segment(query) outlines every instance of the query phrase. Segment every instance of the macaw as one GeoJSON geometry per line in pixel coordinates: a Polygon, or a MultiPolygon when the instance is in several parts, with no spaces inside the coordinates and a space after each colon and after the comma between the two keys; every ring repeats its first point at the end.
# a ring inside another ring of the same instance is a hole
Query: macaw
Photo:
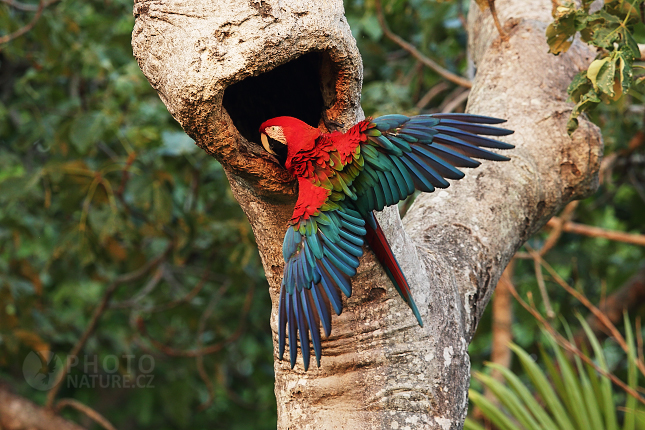
{"type": "Polygon", "coordinates": [[[424,324],[410,291],[410,287],[373,212],[398,203],[418,190],[428,192],[449,186],[447,179],[459,180],[465,175],[457,167],[474,168],[482,164],[472,158],[506,162],[509,158],[481,148],[509,149],[515,146],[480,135],[505,136],[514,131],[492,126],[506,121],[479,115],[450,113],[409,116],[394,114],[361,121],[345,132],[324,133],[294,117],[277,117],[264,122],[259,129],[263,147],[270,153],[276,155],[277,146],[286,145],[286,160],[283,166],[298,179],[298,198],[283,241],[284,273],[280,291],[278,320],[279,360],[283,359],[288,336],[291,369],[296,363],[298,333],[305,371],[310,363],[310,336],[318,367],[321,359],[321,325],[327,337],[331,331],[331,308],[338,316],[342,310],[341,292],[349,298],[352,293],[351,277],[355,275],[366,243],[375,254],[400,295],[411,309],[419,324],[424,324]]]}

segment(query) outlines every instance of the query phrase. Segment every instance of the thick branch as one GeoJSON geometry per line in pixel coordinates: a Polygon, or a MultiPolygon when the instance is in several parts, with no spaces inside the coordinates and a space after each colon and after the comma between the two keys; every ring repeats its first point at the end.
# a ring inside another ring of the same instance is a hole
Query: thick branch
{"type": "Polygon", "coordinates": [[[570,200],[589,194],[596,188],[602,145],[598,128],[586,121],[571,139],[567,134],[565,125],[572,106],[566,102],[566,89],[572,77],[592,60],[593,54],[585,45],[575,43],[567,54],[556,57],[548,53],[544,32],[550,18],[550,3],[545,0],[518,1],[512,0],[497,0],[496,5],[500,20],[509,28],[507,21],[513,16],[513,23],[508,42],[501,42],[490,13],[480,13],[477,7],[471,8],[469,20],[471,52],[477,67],[477,75],[469,100],[468,111],[509,119],[506,127],[516,131],[508,140],[516,145],[509,163],[486,163],[446,190],[420,196],[405,217],[407,232],[430,252],[439,256],[442,262],[440,270],[454,272],[464,310],[464,324],[472,334],[501,272],[519,246],[570,200]]]}
{"type": "Polygon", "coordinates": [[[52,411],[46,408],[39,406],[24,398],[12,393],[6,385],[0,384],[0,428],[4,430],[83,430],[83,427],[59,417],[52,411]]]}

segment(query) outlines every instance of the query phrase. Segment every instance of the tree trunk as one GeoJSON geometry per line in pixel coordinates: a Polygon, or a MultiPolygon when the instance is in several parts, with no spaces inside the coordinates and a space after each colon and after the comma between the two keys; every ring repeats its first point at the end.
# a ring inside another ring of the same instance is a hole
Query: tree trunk
{"type": "MultiPolygon", "coordinates": [[[[378,216],[407,277],[425,324],[421,329],[371,253],[367,250],[353,284],[353,296],[345,302],[342,316],[334,318],[332,335],[323,342],[322,366],[305,372],[300,362],[292,371],[287,361],[274,361],[279,429],[334,428],[360,429],[383,428],[429,428],[446,430],[461,428],[466,413],[470,366],[466,348],[500,275],[517,248],[569,200],[587,195],[595,189],[602,145],[598,129],[584,119],[571,139],[565,131],[571,105],[566,102],[566,87],[575,73],[590,63],[593,53],[578,42],[558,58],[547,53],[544,33],[553,4],[548,0],[497,0],[497,10],[511,37],[502,43],[489,12],[482,12],[473,3],[469,19],[471,53],[477,68],[468,111],[510,119],[507,126],[517,132],[507,140],[517,145],[508,163],[485,163],[449,189],[419,196],[402,223],[394,207],[378,216]]],[[[273,307],[271,320],[277,352],[277,301],[283,267],[282,240],[296,197],[295,180],[259,146],[258,127],[263,120],[280,115],[297,116],[324,130],[349,127],[364,116],[359,104],[362,79],[361,59],[347,23],[341,1],[301,0],[152,1],[136,0],[133,50],[141,68],[172,114],[196,143],[223,164],[235,195],[252,224],[268,280],[273,307]]]]}

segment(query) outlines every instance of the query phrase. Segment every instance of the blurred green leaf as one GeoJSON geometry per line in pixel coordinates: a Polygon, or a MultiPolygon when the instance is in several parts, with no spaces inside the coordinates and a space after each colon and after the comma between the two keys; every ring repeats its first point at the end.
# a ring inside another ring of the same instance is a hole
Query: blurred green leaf
{"type": "Polygon", "coordinates": [[[474,390],[469,390],[469,397],[482,411],[491,421],[497,427],[503,430],[520,430],[496,405],[474,390]]]}
{"type": "Polygon", "coordinates": [[[100,112],[91,112],[93,113],[82,114],[76,117],[73,121],[71,126],[70,139],[71,142],[76,148],[79,153],[84,154],[101,138],[101,134],[103,131],[103,118],[100,112]]]}
{"type": "MultiPolygon", "coordinates": [[[[608,430],[614,430],[618,428],[618,425],[615,413],[616,409],[613,397],[611,382],[608,378],[601,378],[600,383],[600,393],[602,401],[602,408],[605,419],[605,428],[608,430]]],[[[609,372],[603,351],[598,341],[591,328],[584,318],[580,315],[577,315],[578,319],[584,330],[589,340],[594,351],[595,356],[598,361],[600,367],[604,372],[609,372]]]]}
{"type": "MultiPolygon", "coordinates": [[[[491,377],[479,372],[474,375],[490,392],[492,398],[488,399],[471,389],[469,393],[471,400],[491,423],[500,428],[508,428],[516,422],[525,430],[542,429],[573,429],[580,430],[616,428],[618,411],[613,401],[612,385],[609,378],[598,374],[588,366],[591,371],[588,378],[579,357],[575,356],[575,368],[553,336],[544,329],[543,337],[550,350],[554,353],[558,365],[548,364],[546,373],[537,365],[525,350],[511,343],[510,347],[519,359],[525,372],[539,396],[537,400],[526,383],[509,369],[497,364],[486,364],[490,369],[497,371],[503,376],[508,386],[491,377]],[[549,381],[559,381],[560,387],[554,391],[549,381]],[[495,400],[501,407],[497,406],[491,399],[495,400]],[[601,408],[604,414],[604,421],[601,415],[601,408]]],[[[629,350],[627,359],[631,362],[629,381],[630,387],[637,388],[637,375],[634,363],[635,353],[634,338],[629,321],[625,315],[626,340],[629,350]]],[[[584,318],[578,317],[596,354],[595,359],[603,370],[607,371],[604,352],[584,318]]],[[[638,415],[635,399],[630,397],[625,403],[624,430],[633,430],[638,415]]],[[[574,338],[567,324],[563,326],[570,339],[574,338]]],[[[551,362],[551,356],[547,353],[543,353],[542,359],[551,362]]],[[[476,428],[477,423],[471,422],[471,428],[476,428]]]]}
{"type": "Polygon", "coordinates": [[[183,131],[175,132],[165,131],[161,133],[162,145],[159,149],[159,154],[170,156],[175,156],[192,153],[199,151],[200,149],[191,138],[187,136],[183,131]]]}

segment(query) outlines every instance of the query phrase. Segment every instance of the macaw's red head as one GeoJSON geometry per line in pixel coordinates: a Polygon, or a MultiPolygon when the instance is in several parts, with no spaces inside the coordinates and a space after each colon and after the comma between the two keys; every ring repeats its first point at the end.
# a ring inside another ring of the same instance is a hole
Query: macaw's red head
{"type": "Polygon", "coordinates": [[[284,116],[278,117],[265,121],[260,127],[261,138],[263,147],[270,153],[277,155],[271,147],[269,143],[269,138],[283,145],[287,146],[287,165],[291,158],[297,153],[302,150],[308,150],[313,148],[316,139],[320,136],[321,132],[317,129],[296,118],[284,116]]]}

